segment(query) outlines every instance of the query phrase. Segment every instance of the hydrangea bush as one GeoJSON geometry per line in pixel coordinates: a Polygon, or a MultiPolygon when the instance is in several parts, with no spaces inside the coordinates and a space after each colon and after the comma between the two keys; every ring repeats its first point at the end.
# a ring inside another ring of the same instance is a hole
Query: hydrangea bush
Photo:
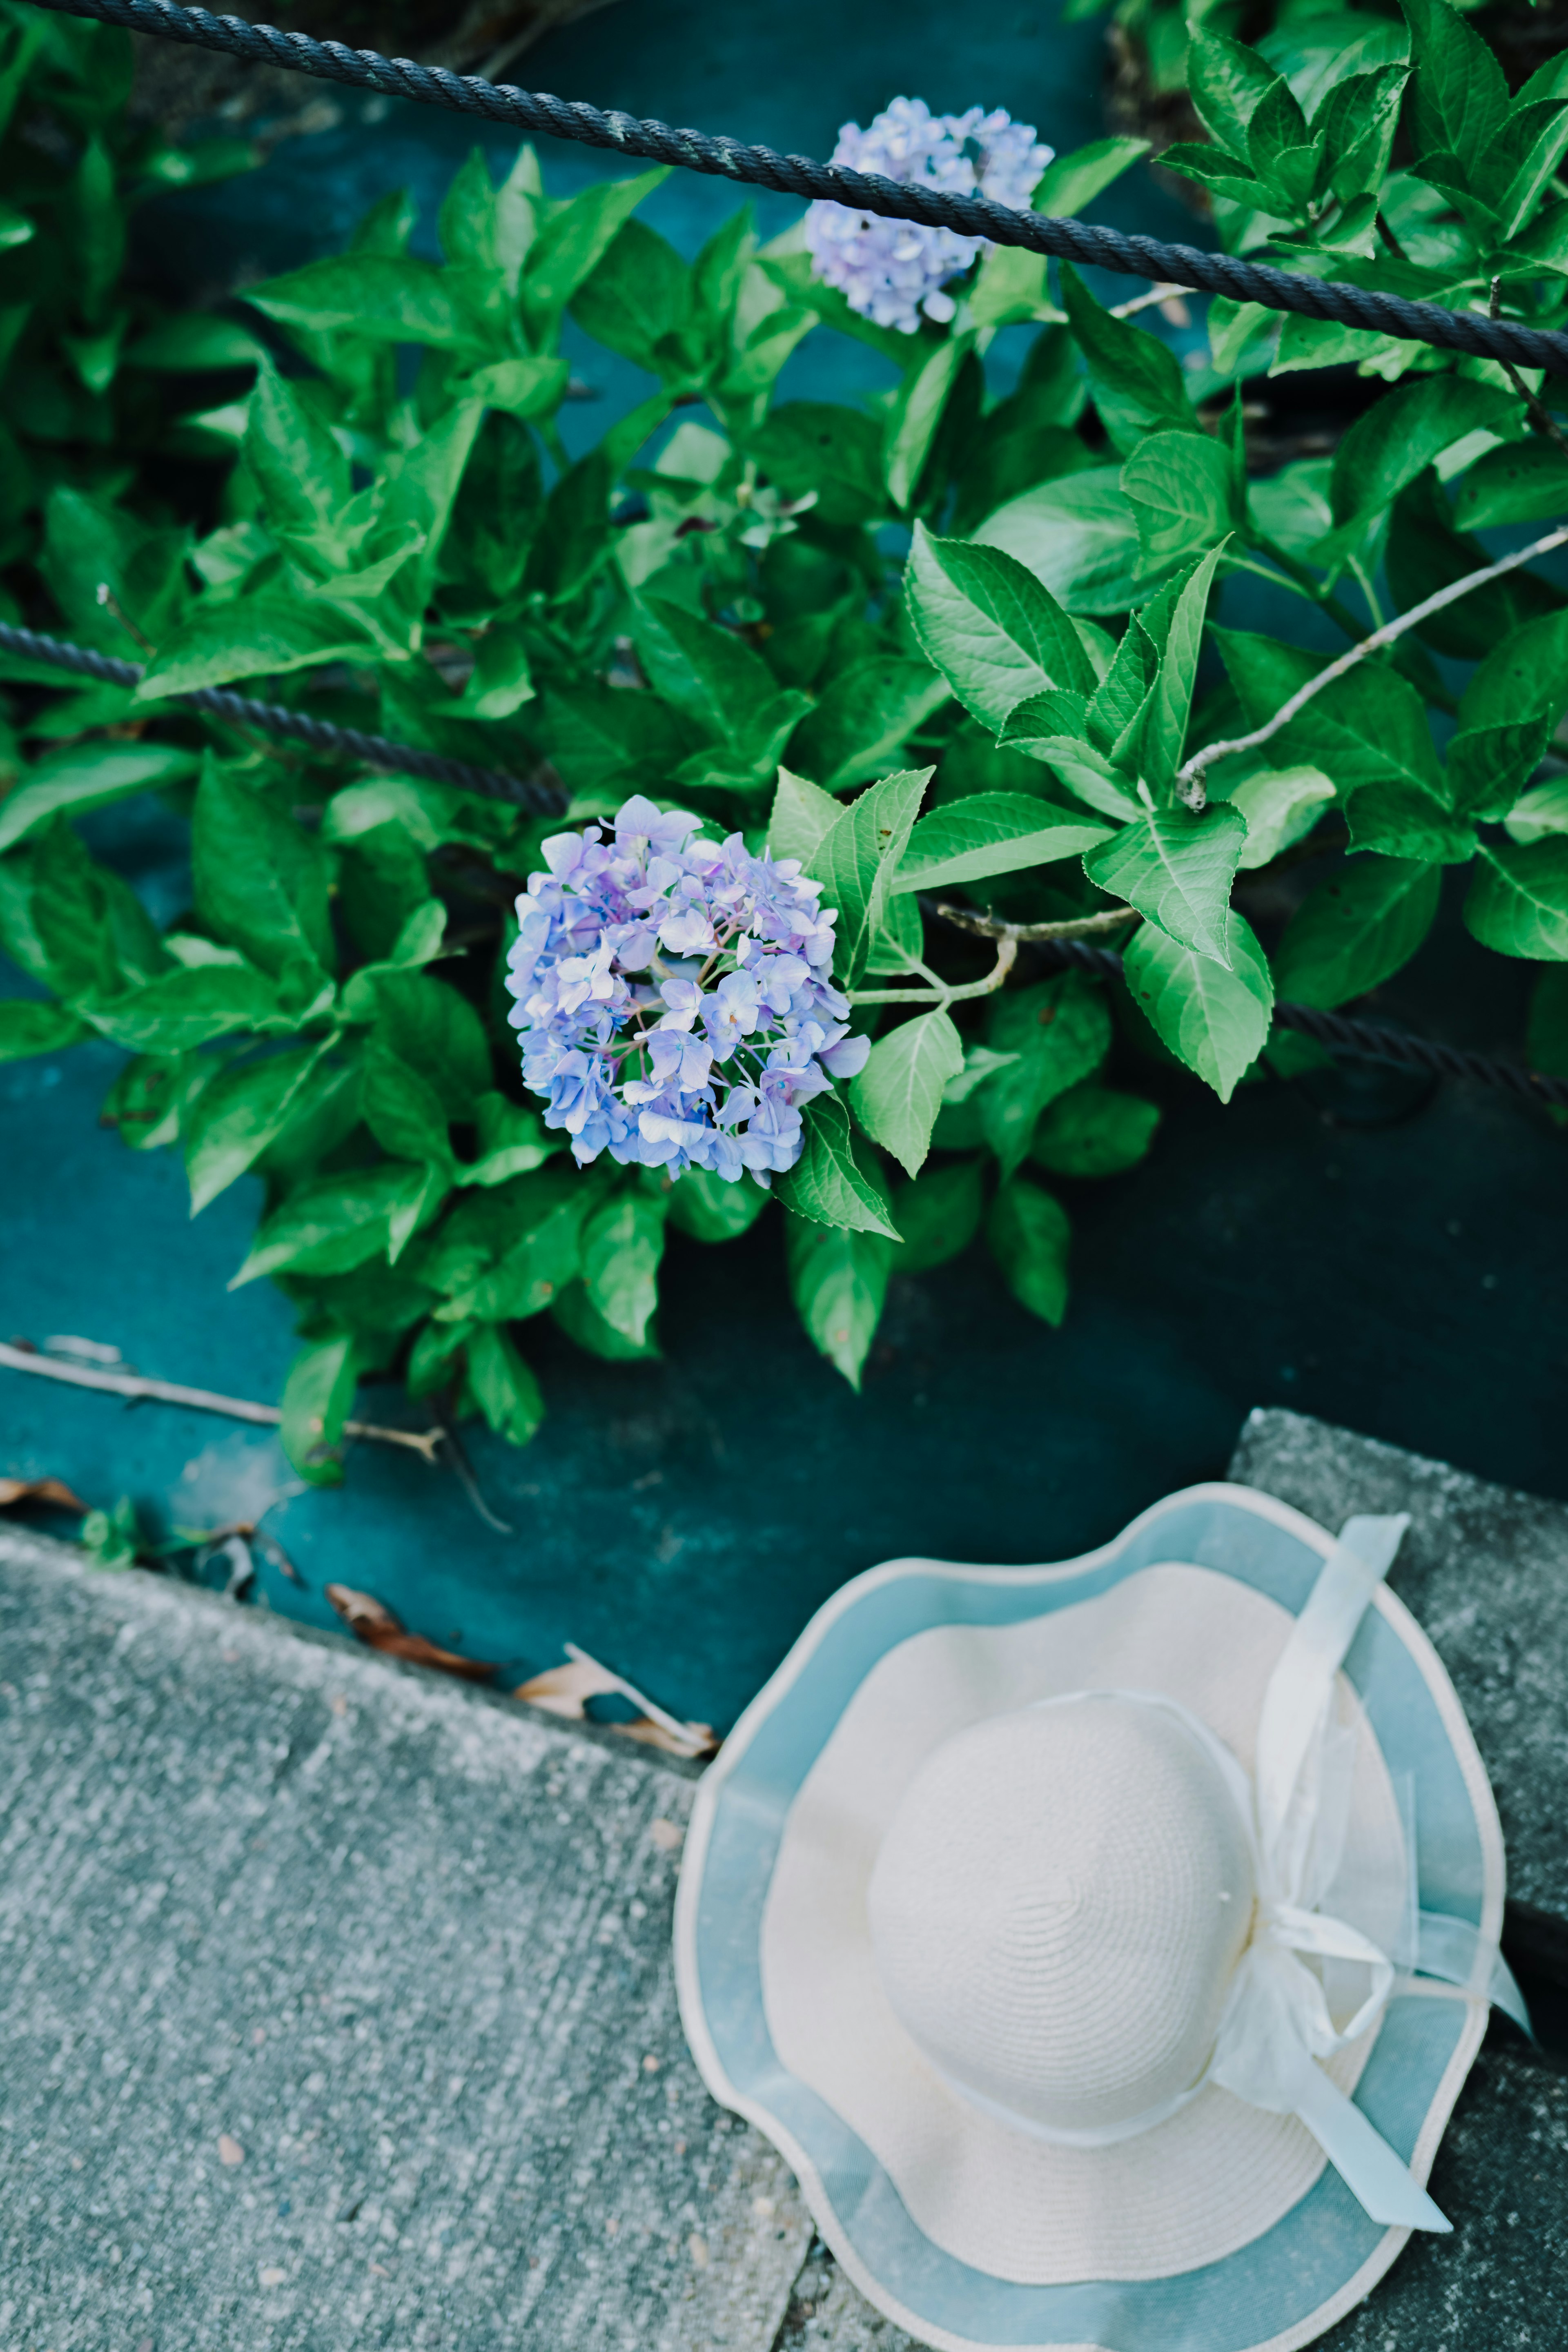
{"type": "MultiPolygon", "coordinates": [[[[528,1356],[537,1318],[629,1365],[658,1356],[659,1293],[685,1248],[758,1234],[827,1361],[858,1385],[889,1287],[984,1244],[1024,1311],[1056,1324],[1067,1310],[1073,1203],[1086,1182],[1136,1180],[1166,1100],[1290,1081],[1310,1051],[1272,1022],[1276,995],[1332,1008],[1372,995],[1453,923],[1530,981],[1521,1056],[1568,1073],[1568,599],[1550,557],[1568,514],[1564,385],[1376,334],[1215,301],[1186,362],[1135,316],[1155,290],[1089,286],[1035,257],[817,211],[764,247],[742,207],[688,261],[637,217],[658,172],[552,200],[527,150],[500,185],[477,153],[440,210],[441,264],[410,253],[411,208],[387,196],[342,254],[245,292],[248,320],[192,317],[172,339],[189,406],[168,446],[209,471],[183,523],[114,452],[109,408],[68,408],[49,384],[147,357],[107,278],[41,375],[25,352],[0,390],[55,441],[10,520],[8,589],[26,620],[148,666],[140,688],[62,686],[56,672],[10,665],[11,765],[0,788],[0,1057],[107,1040],[125,1055],[103,1113],[132,1149],[178,1148],[196,1211],[249,1176],[262,1216],[237,1283],[272,1278],[296,1305],[303,1345],[283,1396],[284,1440],[306,1477],[332,1479],[357,1382],[395,1378],[444,1421],[473,1413],[522,1443],[544,1409],[528,1356]],[[174,698],[228,680],[558,793],[562,817],[249,736],[174,698]],[[78,827],[84,814],[155,790],[190,824],[190,903],[159,920],[78,827]],[[642,371],[647,398],[574,460],[561,434],[564,320],[642,371]],[[882,385],[857,405],[778,396],[785,360],[820,333],[848,332],[877,354],[882,385]],[[1318,368],[1331,447],[1257,433],[1274,378],[1318,368]],[[1053,965],[1037,943],[1063,931],[1121,949],[1124,984],[1053,965]]],[[[1201,188],[1223,240],[1324,273],[1559,327],[1568,313],[1568,71],[1554,58],[1519,90],[1447,0],[1403,0],[1404,16],[1337,17],[1333,43],[1193,33],[1187,78],[1204,134],[1162,157],[1201,188]]],[[[1047,163],[1027,127],[905,103],[841,146],[845,158],[1070,213],[1142,152],[1115,139],[1047,163]]],[[[100,120],[62,110],[47,132],[51,198],[103,188],[100,120]]]]}

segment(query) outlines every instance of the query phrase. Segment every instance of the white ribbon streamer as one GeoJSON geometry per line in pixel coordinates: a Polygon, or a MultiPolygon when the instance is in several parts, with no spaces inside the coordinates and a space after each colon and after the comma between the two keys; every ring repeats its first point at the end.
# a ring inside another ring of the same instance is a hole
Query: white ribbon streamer
{"type": "Polygon", "coordinates": [[[1373,1594],[1394,1558],[1409,1519],[1403,1516],[1350,1518],[1327,1559],[1269,1680],[1260,1714],[1253,1800],[1258,1896],[1253,1938],[1237,1967],[1207,2076],[1257,2107],[1295,2115],[1312,2134],[1372,2219],[1387,2225],[1446,2231],[1452,2226],[1369,2121],[1317,2063],[1364,2034],[1381,2012],[1395,1982],[1393,1962],[1360,1931],[1316,1907],[1331,1883],[1342,1842],[1348,1780],[1342,1738],[1334,1722],[1334,1680],[1373,1594]],[[1368,1990],[1343,2028],[1333,2023],[1321,1974],[1310,1962],[1349,1962],[1367,1970],[1368,1990]]]}

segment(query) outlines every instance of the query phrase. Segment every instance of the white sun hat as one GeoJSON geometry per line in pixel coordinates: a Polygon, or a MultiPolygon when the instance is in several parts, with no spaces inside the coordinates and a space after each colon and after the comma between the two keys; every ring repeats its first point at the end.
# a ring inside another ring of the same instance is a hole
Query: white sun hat
{"type": "Polygon", "coordinates": [[[858,1578],[824,1606],[738,1725],[700,1787],[676,1906],[676,1970],[686,2033],[710,2090],[780,2147],[839,2263],[870,2301],[922,2344],[961,2352],[1296,2352],[1367,2294],[1415,2229],[1447,2230],[1424,2183],[1495,1999],[1528,2022],[1497,1949],[1504,1892],[1501,1835],[1487,1778],[1453,1687],[1430,1643],[1382,1581],[1406,1521],[1352,1518],[1338,1538],[1261,1493],[1215,1484],[1167,1498],[1102,1550],[1056,1567],[995,1570],[900,1560],[858,1578]]]}

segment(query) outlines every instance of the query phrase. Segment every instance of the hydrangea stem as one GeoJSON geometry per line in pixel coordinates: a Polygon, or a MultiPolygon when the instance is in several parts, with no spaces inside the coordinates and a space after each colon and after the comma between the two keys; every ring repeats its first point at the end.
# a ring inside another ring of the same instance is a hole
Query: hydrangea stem
{"type": "Polygon", "coordinates": [[[955,986],[941,983],[930,990],[896,989],[847,992],[851,1004],[888,1003],[908,1005],[930,1004],[944,1008],[950,1004],[985,996],[1001,987],[1017,957],[1017,939],[1004,936],[999,942],[996,963],[991,972],[976,982],[955,986]]]}

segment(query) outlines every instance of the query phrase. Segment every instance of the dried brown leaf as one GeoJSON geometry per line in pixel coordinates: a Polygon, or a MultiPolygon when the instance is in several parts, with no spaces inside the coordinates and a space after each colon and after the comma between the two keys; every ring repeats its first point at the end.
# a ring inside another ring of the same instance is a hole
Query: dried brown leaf
{"type": "Polygon", "coordinates": [[[495,1671],[493,1664],[470,1659],[447,1650],[416,1634],[406,1632],[394,1613],[373,1596],[339,1584],[330,1584],[325,1589],[326,1599],[359,1639],[375,1651],[473,1682],[488,1682],[495,1671]]]}
{"type": "MultiPolygon", "coordinates": [[[[539,1675],[514,1690],[512,1696],[570,1721],[586,1719],[586,1701],[596,1696],[626,1694],[622,1678],[591,1659],[580,1658],[539,1675]]],[[[612,1722],[600,1726],[636,1741],[686,1759],[710,1755],[720,1743],[711,1727],[696,1724],[683,1726],[684,1738],[643,1716],[631,1722],[612,1722]]]]}
{"type": "Polygon", "coordinates": [[[52,1507],[85,1514],[89,1507],[63,1481],[50,1477],[25,1480],[13,1477],[0,1477],[0,1510],[33,1505],[52,1507]]]}

